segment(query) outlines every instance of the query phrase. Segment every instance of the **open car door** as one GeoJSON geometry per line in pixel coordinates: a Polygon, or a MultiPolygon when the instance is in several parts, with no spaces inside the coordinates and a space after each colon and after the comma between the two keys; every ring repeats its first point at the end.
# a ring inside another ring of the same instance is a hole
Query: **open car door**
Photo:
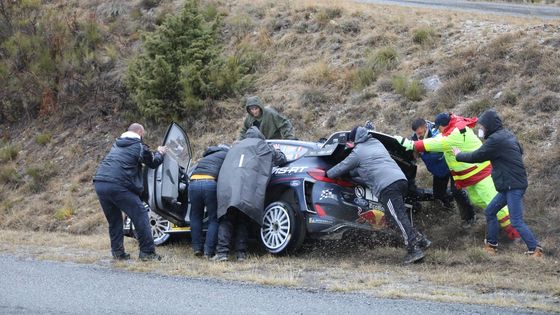
{"type": "Polygon", "coordinates": [[[147,177],[150,209],[178,226],[188,226],[188,221],[187,214],[189,209],[188,196],[188,179],[187,172],[191,163],[192,157],[192,151],[188,137],[184,130],[177,123],[171,123],[167,131],[162,144],[167,147],[167,152],[164,156],[164,161],[158,168],[149,170],[147,177]]]}

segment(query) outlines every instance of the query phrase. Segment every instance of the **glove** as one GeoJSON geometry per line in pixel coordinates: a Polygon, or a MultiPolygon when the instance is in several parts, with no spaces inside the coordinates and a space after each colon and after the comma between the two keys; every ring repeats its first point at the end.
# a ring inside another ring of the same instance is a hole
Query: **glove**
{"type": "Polygon", "coordinates": [[[413,150],[414,145],[414,141],[411,140],[407,138],[403,138],[402,136],[396,135],[392,137],[394,137],[406,150],[413,150]]]}
{"type": "Polygon", "coordinates": [[[508,226],[504,228],[504,231],[507,235],[510,240],[514,241],[521,238],[519,233],[513,226],[509,225],[508,226]]]}
{"type": "Polygon", "coordinates": [[[365,128],[369,130],[374,130],[374,124],[369,120],[367,120],[364,125],[365,128]]]}

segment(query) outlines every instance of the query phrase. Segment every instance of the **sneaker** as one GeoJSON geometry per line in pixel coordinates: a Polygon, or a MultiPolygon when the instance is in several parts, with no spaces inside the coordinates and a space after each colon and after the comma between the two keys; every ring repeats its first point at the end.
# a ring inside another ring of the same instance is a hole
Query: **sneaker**
{"type": "Polygon", "coordinates": [[[491,255],[496,255],[498,251],[498,246],[497,244],[493,244],[489,243],[485,238],[484,243],[484,245],[483,250],[487,253],[491,255]]]}
{"type": "Polygon", "coordinates": [[[418,245],[421,249],[425,249],[429,248],[432,244],[432,242],[423,235],[421,235],[421,237],[418,241],[417,243],[418,245]]]}
{"type": "Polygon", "coordinates": [[[237,261],[245,261],[247,259],[247,255],[246,252],[237,252],[237,261]]]}
{"type": "Polygon", "coordinates": [[[203,252],[200,250],[194,250],[193,252],[194,256],[199,257],[203,256],[203,252]]]}
{"type": "Polygon", "coordinates": [[[403,261],[404,264],[409,264],[417,262],[421,260],[425,257],[425,255],[418,245],[413,245],[415,246],[411,246],[408,250],[408,252],[403,261]]]}
{"type": "Polygon", "coordinates": [[[543,250],[541,246],[537,246],[534,250],[530,250],[524,253],[526,255],[534,257],[543,257],[544,255],[543,250]]]}
{"type": "Polygon", "coordinates": [[[229,259],[228,255],[223,253],[219,253],[217,254],[211,258],[211,261],[218,262],[228,261],[229,259]]]}
{"type": "Polygon", "coordinates": [[[156,252],[148,253],[140,252],[139,257],[140,260],[145,261],[161,261],[162,258],[163,257],[158,254],[154,253],[156,252]]]}
{"type": "Polygon", "coordinates": [[[113,254],[113,259],[116,260],[126,260],[130,259],[130,254],[126,253],[123,253],[119,254],[113,254]]]}

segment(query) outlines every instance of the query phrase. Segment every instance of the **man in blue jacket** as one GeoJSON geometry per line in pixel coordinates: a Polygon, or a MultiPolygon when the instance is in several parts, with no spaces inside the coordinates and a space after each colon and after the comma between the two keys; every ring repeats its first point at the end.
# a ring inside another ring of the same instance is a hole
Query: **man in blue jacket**
{"type": "Polygon", "coordinates": [[[155,168],[162,163],[166,148],[158,147],[157,151],[153,152],[142,141],[144,130],[143,126],[137,123],[132,123],[126,132],[117,138],[110,151],[101,162],[93,179],[96,192],[100,203],[109,225],[109,231],[112,254],[116,260],[125,260],[130,258],[129,254],[125,252],[123,241],[123,219],[121,211],[125,212],[131,219],[137,231],[140,251],[139,256],[140,260],[160,260],[161,256],[156,254],[147,211],[140,198],[143,189],[142,165],[144,164],[151,168],[155,168]]]}
{"type": "Polygon", "coordinates": [[[501,119],[494,110],[486,110],[477,121],[480,127],[479,135],[486,140],[480,148],[471,152],[462,152],[457,148],[453,148],[453,152],[456,156],[456,161],[471,163],[490,161],[492,166],[492,177],[497,193],[485,209],[485,213],[487,224],[486,238],[484,242],[484,251],[493,254],[497,253],[499,225],[496,215],[500,209],[507,205],[512,226],[517,230],[528,248],[527,255],[538,257],[544,256],[542,248],[523,219],[523,197],[528,185],[527,175],[523,161],[523,150],[515,135],[503,127],[501,119]]]}
{"type": "Polygon", "coordinates": [[[211,146],[203,153],[203,157],[198,163],[191,174],[188,191],[191,206],[190,217],[192,248],[195,256],[205,256],[208,260],[214,255],[216,246],[219,225],[217,217],[217,181],[220,170],[229,149],[228,145],[219,145],[217,146],[211,146]],[[204,244],[202,242],[202,227],[205,207],[208,215],[208,227],[204,244]]]}
{"type": "MultiPolygon", "coordinates": [[[[448,183],[450,183],[451,194],[457,203],[461,216],[465,223],[465,227],[472,225],[475,220],[475,213],[472,205],[465,190],[456,188],[453,178],[450,176],[450,172],[442,152],[421,152],[419,154],[429,172],[433,175],[433,189],[434,199],[441,201],[445,208],[451,208],[450,199],[447,192],[448,183]]],[[[414,141],[426,139],[435,137],[439,135],[439,131],[437,127],[434,123],[427,121],[422,118],[418,118],[412,121],[411,127],[414,132],[411,138],[414,141]]]]}

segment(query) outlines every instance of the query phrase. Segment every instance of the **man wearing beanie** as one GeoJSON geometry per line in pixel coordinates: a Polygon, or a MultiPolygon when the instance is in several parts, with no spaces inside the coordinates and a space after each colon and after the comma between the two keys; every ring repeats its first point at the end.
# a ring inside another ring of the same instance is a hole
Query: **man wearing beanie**
{"type": "Polygon", "coordinates": [[[357,173],[362,180],[366,182],[373,195],[377,196],[385,208],[385,212],[390,214],[403,237],[408,252],[403,262],[407,264],[419,261],[425,257],[422,250],[430,246],[431,242],[416,230],[412,225],[407,215],[403,198],[408,190],[408,184],[405,176],[395,161],[391,158],[389,153],[380,141],[370,136],[366,128],[358,126],[352,129],[347,140],[347,146],[353,150],[344,160],[327,171],[327,177],[336,178],[348,173],[357,173]]]}
{"type": "Polygon", "coordinates": [[[244,140],[247,130],[253,126],[257,127],[265,137],[267,139],[296,139],[294,135],[292,123],[289,120],[270,107],[264,107],[261,99],[257,96],[252,96],[247,98],[245,107],[248,114],[245,119],[239,136],[239,140],[244,140]]]}
{"type": "MultiPolygon", "coordinates": [[[[453,148],[458,148],[463,151],[472,151],[476,150],[482,146],[482,142],[475,134],[473,130],[478,118],[467,118],[449,113],[445,112],[437,115],[434,121],[442,136],[422,140],[414,141],[407,139],[397,138],[405,148],[419,152],[443,152],[445,160],[450,170],[456,186],[459,189],[466,188],[471,202],[475,205],[485,209],[488,205],[497,194],[491,176],[492,170],[492,166],[489,161],[485,161],[476,163],[469,163],[457,161],[453,152],[453,148]]],[[[507,207],[504,207],[496,214],[501,227],[507,233],[508,237],[512,240],[519,238],[519,233],[515,230],[511,224],[507,207]]]]}
{"type": "Polygon", "coordinates": [[[503,206],[508,205],[512,224],[528,247],[526,254],[536,257],[543,257],[543,252],[532,232],[525,223],[523,219],[523,196],[528,186],[527,175],[522,158],[523,150],[515,135],[503,128],[501,119],[494,110],[487,110],[480,117],[478,123],[481,127],[485,143],[479,148],[472,152],[462,152],[457,148],[452,149],[458,161],[467,162],[478,162],[490,160],[492,164],[492,176],[495,187],[498,192],[486,208],[485,213],[487,224],[487,235],[484,250],[494,254],[497,250],[499,229],[496,214],[503,206]]]}

